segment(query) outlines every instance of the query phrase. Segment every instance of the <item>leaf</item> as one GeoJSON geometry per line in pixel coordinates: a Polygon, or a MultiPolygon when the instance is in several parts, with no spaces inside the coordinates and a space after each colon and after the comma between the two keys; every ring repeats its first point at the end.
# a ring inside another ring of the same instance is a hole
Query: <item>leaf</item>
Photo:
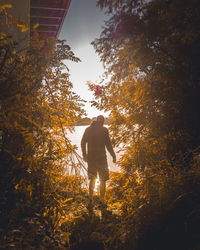
{"type": "Polygon", "coordinates": [[[25,32],[29,30],[29,28],[27,24],[16,24],[18,25],[16,26],[21,28],[21,32],[25,32]]]}
{"type": "Polygon", "coordinates": [[[7,8],[12,8],[12,4],[6,4],[1,6],[0,7],[0,12],[6,9],[7,8]]]}
{"type": "Polygon", "coordinates": [[[38,23],[34,25],[33,28],[34,29],[35,29],[40,26],[39,25],[38,23]]]}
{"type": "Polygon", "coordinates": [[[6,37],[7,35],[6,34],[1,32],[0,35],[0,39],[2,39],[6,37]]]}
{"type": "Polygon", "coordinates": [[[65,200],[64,199],[63,203],[66,203],[72,200],[73,200],[73,198],[69,198],[65,200]]]}

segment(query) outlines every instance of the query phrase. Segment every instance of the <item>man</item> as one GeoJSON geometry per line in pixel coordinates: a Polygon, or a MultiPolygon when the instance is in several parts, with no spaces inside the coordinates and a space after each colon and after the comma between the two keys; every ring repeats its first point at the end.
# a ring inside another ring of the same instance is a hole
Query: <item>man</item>
{"type": "Polygon", "coordinates": [[[107,128],[103,126],[104,122],[104,117],[101,115],[97,117],[97,120],[92,122],[92,123],[85,131],[82,138],[81,143],[82,152],[84,161],[88,162],[88,176],[90,181],[89,184],[89,194],[92,198],[95,185],[96,178],[98,173],[100,181],[100,196],[103,201],[105,193],[106,182],[109,178],[109,172],[107,163],[106,152],[106,147],[107,149],[111,155],[115,164],[116,160],[116,156],[113,150],[109,136],[108,130],[107,128]],[[86,143],[87,145],[87,153],[86,150],[86,143]]]}

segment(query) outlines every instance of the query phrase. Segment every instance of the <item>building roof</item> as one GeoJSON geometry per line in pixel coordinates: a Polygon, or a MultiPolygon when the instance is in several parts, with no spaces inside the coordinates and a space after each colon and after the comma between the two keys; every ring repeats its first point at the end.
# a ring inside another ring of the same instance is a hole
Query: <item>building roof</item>
{"type": "Polygon", "coordinates": [[[39,24],[38,28],[37,29],[38,32],[40,37],[52,37],[57,38],[61,29],[65,17],[69,8],[69,7],[71,0],[31,0],[30,3],[30,22],[31,26],[33,26],[37,24],[39,24]]]}

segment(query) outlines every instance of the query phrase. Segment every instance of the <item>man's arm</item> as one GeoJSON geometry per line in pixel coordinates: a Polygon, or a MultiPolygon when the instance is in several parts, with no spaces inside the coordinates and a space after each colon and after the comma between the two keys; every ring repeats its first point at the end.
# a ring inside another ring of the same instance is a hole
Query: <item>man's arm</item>
{"type": "Polygon", "coordinates": [[[108,130],[106,127],[105,132],[105,144],[107,149],[111,155],[113,159],[114,164],[116,161],[116,156],[111,143],[108,130]]]}
{"type": "Polygon", "coordinates": [[[86,150],[86,144],[88,141],[88,130],[87,127],[83,135],[81,142],[81,147],[83,158],[86,158],[87,157],[86,150]]]}

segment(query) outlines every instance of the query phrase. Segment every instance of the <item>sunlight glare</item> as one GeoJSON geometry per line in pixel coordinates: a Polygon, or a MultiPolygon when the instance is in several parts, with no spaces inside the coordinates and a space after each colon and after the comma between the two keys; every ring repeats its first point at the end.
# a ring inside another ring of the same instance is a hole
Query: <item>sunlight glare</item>
{"type": "Polygon", "coordinates": [[[94,191],[97,192],[98,192],[98,191],[100,187],[100,180],[98,175],[95,183],[95,187],[94,191]]]}

